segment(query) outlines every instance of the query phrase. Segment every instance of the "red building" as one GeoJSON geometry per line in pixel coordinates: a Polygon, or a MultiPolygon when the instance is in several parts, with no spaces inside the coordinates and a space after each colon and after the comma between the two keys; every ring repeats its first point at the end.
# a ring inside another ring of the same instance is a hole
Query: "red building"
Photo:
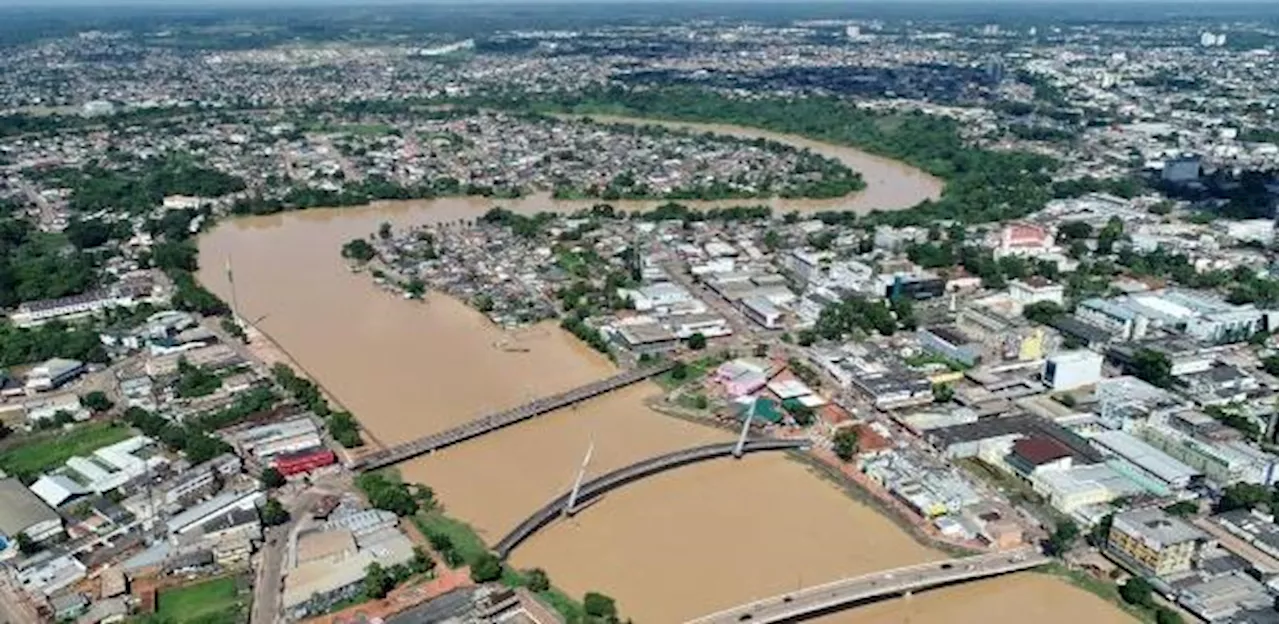
{"type": "Polygon", "coordinates": [[[294,453],[278,455],[273,462],[275,468],[286,477],[311,471],[318,468],[336,463],[336,456],[331,450],[320,448],[294,453]]]}

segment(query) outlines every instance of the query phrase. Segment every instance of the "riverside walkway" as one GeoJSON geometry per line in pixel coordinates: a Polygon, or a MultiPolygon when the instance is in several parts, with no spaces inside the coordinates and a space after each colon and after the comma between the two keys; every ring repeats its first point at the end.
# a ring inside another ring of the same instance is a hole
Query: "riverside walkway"
{"type": "Polygon", "coordinates": [[[742,441],[740,449],[738,442],[705,445],[650,458],[608,473],[581,484],[575,497],[573,492],[566,493],[552,500],[518,525],[506,536],[495,545],[494,552],[504,560],[516,546],[561,515],[574,512],[569,506],[572,499],[575,507],[585,501],[589,501],[608,491],[653,474],[692,463],[744,453],[798,449],[810,445],[808,440],[757,439],[742,441]]]}
{"type": "Polygon", "coordinates": [[[632,369],[611,377],[584,385],[565,392],[537,399],[520,406],[481,417],[453,428],[369,454],[355,461],[351,467],[356,470],[374,470],[396,464],[421,455],[486,434],[513,424],[536,417],[644,380],[667,371],[674,367],[674,362],[666,362],[654,366],[632,369]]]}
{"type": "Polygon", "coordinates": [[[685,624],[773,623],[793,621],[808,616],[828,612],[857,603],[895,595],[902,595],[939,586],[978,579],[1036,567],[1048,563],[1051,559],[1030,546],[1019,549],[915,565],[840,580],[741,605],[689,621],[685,624]]]}

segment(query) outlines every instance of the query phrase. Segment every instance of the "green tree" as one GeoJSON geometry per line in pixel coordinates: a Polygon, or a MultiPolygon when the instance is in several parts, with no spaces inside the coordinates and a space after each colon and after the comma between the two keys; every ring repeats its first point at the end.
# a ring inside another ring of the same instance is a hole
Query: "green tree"
{"type": "Polygon", "coordinates": [[[500,559],[496,555],[487,552],[478,556],[471,562],[470,569],[470,575],[472,580],[477,583],[484,583],[497,580],[502,576],[502,564],[500,559]]]}
{"type": "Polygon", "coordinates": [[[1167,388],[1173,384],[1172,365],[1168,357],[1163,353],[1143,348],[1136,353],[1130,366],[1132,373],[1140,379],[1158,387],[1167,388]]]}
{"type": "Polygon", "coordinates": [[[1280,358],[1275,353],[1262,358],[1262,367],[1265,371],[1274,376],[1280,375],[1280,358]]]}
{"type": "Polygon", "coordinates": [[[526,573],[526,582],[527,586],[531,591],[538,592],[543,592],[549,590],[551,585],[548,575],[542,568],[533,568],[526,573]]]}
{"type": "Polygon", "coordinates": [[[379,238],[385,240],[390,239],[392,235],[392,225],[388,222],[383,222],[379,225],[378,234],[379,238]]]}
{"type": "Polygon", "coordinates": [[[363,586],[365,596],[371,599],[380,599],[385,597],[395,586],[395,580],[387,570],[377,562],[372,562],[367,566],[363,586]]]}
{"type": "Polygon", "coordinates": [[[1184,619],[1175,611],[1162,605],[1156,607],[1156,624],[1184,624],[1184,619]]]}
{"type": "Polygon", "coordinates": [[[1108,513],[1096,524],[1091,529],[1088,538],[1089,543],[1097,548],[1103,548],[1107,543],[1114,519],[1114,513],[1108,513]]]}
{"type": "Polygon", "coordinates": [[[290,516],[288,512],[278,500],[274,498],[268,498],[260,509],[260,515],[263,524],[269,526],[277,526],[288,522],[290,516]]]}
{"type": "Polygon", "coordinates": [[[610,622],[617,621],[618,614],[615,600],[607,595],[596,592],[587,592],[584,597],[583,602],[584,610],[588,616],[610,622]]]}
{"type": "Polygon", "coordinates": [[[677,361],[669,372],[671,378],[676,381],[684,381],[688,376],[689,372],[687,364],[682,361],[677,361]]]}
{"type": "Polygon", "coordinates": [[[1063,555],[1073,547],[1080,534],[1080,529],[1073,521],[1067,520],[1062,520],[1057,523],[1053,532],[1050,536],[1047,545],[1047,549],[1050,554],[1057,556],[1063,555]]]}
{"type": "Polygon", "coordinates": [[[935,384],[932,389],[935,403],[949,403],[954,397],[954,389],[952,385],[943,383],[945,384],[935,384]]]}
{"type": "Polygon", "coordinates": [[[706,347],[707,339],[702,333],[694,333],[685,341],[688,347],[693,350],[701,350],[706,347]]]}
{"type": "Polygon", "coordinates": [[[1216,506],[1218,512],[1223,512],[1238,509],[1252,509],[1261,506],[1265,503],[1271,505],[1273,514],[1276,496],[1275,490],[1266,486],[1241,482],[1226,487],[1216,506]]]}
{"type": "Polygon", "coordinates": [[[1066,221],[1059,226],[1058,231],[1057,238],[1059,242],[1064,242],[1091,238],[1094,229],[1087,223],[1083,221],[1066,221]]]}
{"type": "Polygon", "coordinates": [[[362,262],[367,262],[373,259],[376,255],[376,250],[364,239],[357,238],[351,240],[344,244],[341,251],[341,255],[345,258],[362,262]]]}
{"type": "Polygon", "coordinates": [[[833,451],[840,459],[846,462],[851,462],[858,448],[858,433],[856,429],[852,427],[846,427],[839,430],[833,437],[833,451]]]}
{"type": "Polygon", "coordinates": [[[91,410],[98,413],[109,411],[114,405],[112,401],[108,398],[104,392],[100,391],[93,391],[86,394],[83,398],[83,404],[91,410]]]}
{"type": "Polygon", "coordinates": [[[33,540],[25,533],[18,533],[16,541],[19,552],[24,555],[31,555],[41,551],[44,547],[42,543],[37,542],[33,540]]]}
{"type": "Polygon", "coordinates": [[[1095,252],[1099,255],[1107,255],[1112,253],[1114,245],[1123,235],[1124,231],[1124,222],[1118,216],[1112,216],[1099,233],[1096,243],[1095,252]]]}
{"type": "Polygon", "coordinates": [[[1141,577],[1133,576],[1120,586],[1119,592],[1123,600],[1128,603],[1137,606],[1148,608],[1154,606],[1153,589],[1149,582],[1141,577]]]}
{"type": "Polygon", "coordinates": [[[435,560],[420,546],[413,547],[413,557],[409,564],[410,570],[416,574],[421,574],[429,572],[435,569],[436,564],[435,560]]]}
{"type": "Polygon", "coordinates": [[[1179,501],[1163,507],[1163,510],[1171,515],[1182,517],[1194,515],[1199,512],[1199,507],[1194,501],[1179,501]]]}
{"type": "Polygon", "coordinates": [[[275,489],[285,485],[286,480],[283,474],[278,469],[269,466],[263,469],[260,479],[264,486],[270,489],[275,489]]]}
{"type": "Polygon", "coordinates": [[[1029,320],[1042,324],[1048,324],[1054,319],[1066,313],[1061,306],[1054,302],[1050,301],[1040,301],[1024,306],[1023,311],[1023,316],[1029,320]]]}

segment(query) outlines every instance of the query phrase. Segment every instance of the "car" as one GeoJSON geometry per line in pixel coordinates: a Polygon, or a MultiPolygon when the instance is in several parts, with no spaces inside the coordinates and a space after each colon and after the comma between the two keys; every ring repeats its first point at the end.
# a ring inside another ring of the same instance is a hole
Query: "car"
{"type": "Polygon", "coordinates": [[[748,613],[746,613],[739,616],[738,621],[742,622],[743,621],[748,621],[752,620],[752,615],[748,613]]]}
{"type": "Polygon", "coordinates": [[[945,570],[949,570],[953,568],[953,564],[949,563],[946,563],[942,564],[941,569],[945,570]]]}

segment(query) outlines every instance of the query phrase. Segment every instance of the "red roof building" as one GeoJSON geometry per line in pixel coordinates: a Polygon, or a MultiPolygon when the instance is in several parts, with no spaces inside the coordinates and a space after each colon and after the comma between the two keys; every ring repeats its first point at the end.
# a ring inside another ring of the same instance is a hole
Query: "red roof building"
{"type": "Polygon", "coordinates": [[[1020,439],[1014,443],[1009,461],[1010,465],[1023,474],[1030,474],[1042,467],[1061,462],[1063,467],[1069,467],[1072,456],[1071,450],[1061,443],[1048,437],[1033,436],[1020,439]]]}
{"type": "Polygon", "coordinates": [[[318,468],[334,464],[337,456],[330,450],[325,448],[318,448],[310,450],[280,455],[273,459],[274,467],[283,475],[287,477],[298,474],[309,472],[318,468]]]}

